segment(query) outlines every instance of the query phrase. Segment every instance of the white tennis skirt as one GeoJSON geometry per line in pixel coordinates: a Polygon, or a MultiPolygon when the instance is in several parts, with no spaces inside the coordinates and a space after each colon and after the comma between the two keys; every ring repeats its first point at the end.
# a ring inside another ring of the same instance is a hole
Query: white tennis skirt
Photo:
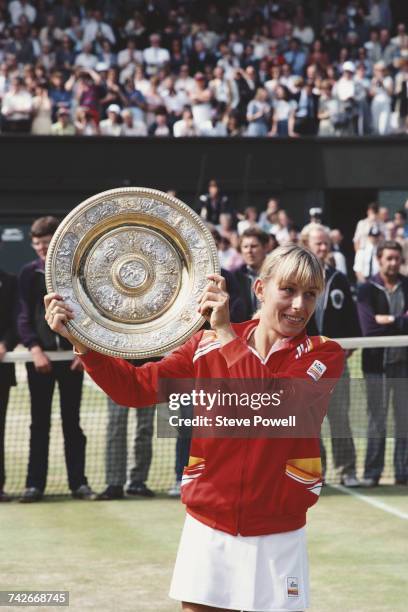
{"type": "Polygon", "coordinates": [[[289,532],[259,536],[234,536],[207,526],[187,514],[180,542],[169,595],[172,599],[226,609],[253,612],[299,611],[308,607],[309,593],[308,564],[305,532],[304,528],[289,532]]]}

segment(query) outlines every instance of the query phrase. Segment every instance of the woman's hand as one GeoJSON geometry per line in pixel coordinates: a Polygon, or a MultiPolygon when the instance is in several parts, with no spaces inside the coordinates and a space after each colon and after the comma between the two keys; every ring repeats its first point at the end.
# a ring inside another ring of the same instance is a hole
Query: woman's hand
{"type": "Polygon", "coordinates": [[[49,293],[44,298],[45,310],[45,318],[51,330],[66,338],[76,349],[80,353],[86,353],[88,349],[76,340],[76,338],[70,334],[66,326],[67,322],[75,317],[73,310],[64,302],[62,296],[56,293],[49,293]]]}
{"type": "Polygon", "coordinates": [[[236,336],[231,327],[229,309],[229,296],[226,290],[226,283],[224,278],[218,274],[211,274],[206,277],[211,281],[207,286],[199,301],[198,311],[210,324],[212,329],[217,332],[217,335],[222,345],[233,340],[236,336]]]}
{"type": "Polygon", "coordinates": [[[211,274],[206,277],[211,281],[206,287],[199,301],[198,311],[210,324],[215,331],[217,328],[228,327],[230,326],[229,310],[229,296],[226,290],[225,280],[221,275],[215,274],[211,274]]]}

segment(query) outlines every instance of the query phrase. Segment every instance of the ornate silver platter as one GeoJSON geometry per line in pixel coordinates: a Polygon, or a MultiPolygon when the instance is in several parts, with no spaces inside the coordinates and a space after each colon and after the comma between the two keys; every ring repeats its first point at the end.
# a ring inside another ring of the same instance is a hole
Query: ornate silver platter
{"type": "Polygon", "coordinates": [[[181,201],[160,191],[146,188],[118,188],[98,194],[81,203],[62,221],[50,244],[46,264],[46,278],[47,290],[59,293],[75,312],[75,319],[68,323],[69,331],[83,344],[101,353],[126,358],[141,358],[164,354],[184,342],[203,325],[204,319],[197,313],[197,300],[208,282],[206,275],[220,270],[216,247],[210,232],[197,214],[181,201]]]}

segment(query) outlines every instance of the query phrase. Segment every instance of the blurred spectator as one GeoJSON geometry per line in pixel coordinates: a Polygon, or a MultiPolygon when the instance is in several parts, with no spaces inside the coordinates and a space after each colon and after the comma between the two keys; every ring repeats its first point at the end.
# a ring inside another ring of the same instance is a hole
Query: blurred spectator
{"type": "Polygon", "coordinates": [[[20,22],[21,16],[25,16],[32,25],[35,21],[37,14],[36,8],[27,1],[29,0],[12,0],[9,4],[8,8],[10,15],[12,24],[17,26],[20,22]]]}
{"type": "Polygon", "coordinates": [[[218,248],[218,254],[221,267],[231,272],[234,272],[244,264],[244,261],[241,255],[236,248],[232,247],[230,242],[228,238],[224,236],[220,236],[219,240],[217,244],[218,248]]]}
{"type": "MultiPolygon", "coordinates": [[[[11,387],[17,384],[15,373],[15,368],[13,363],[1,363],[4,359],[8,351],[12,351],[18,342],[16,327],[17,303],[17,277],[0,270],[0,502],[4,502],[11,501],[11,497],[4,491],[4,487],[6,478],[5,467],[5,434],[6,414],[11,387]]],[[[1,235],[0,237],[0,249],[1,247],[1,235]]]]}
{"type": "Polygon", "coordinates": [[[91,111],[87,107],[79,106],[76,111],[74,124],[77,135],[90,136],[94,136],[99,134],[99,125],[91,111]]]}
{"type": "Polygon", "coordinates": [[[369,229],[368,238],[364,246],[356,251],[353,269],[356,275],[357,281],[359,283],[364,283],[378,273],[379,269],[379,266],[377,258],[377,251],[380,244],[384,237],[378,226],[374,225],[369,229]]]}
{"type": "Polygon", "coordinates": [[[332,86],[330,80],[326,80],[321,83],[321,94],[319,99],[318,114],[319,123],[318,136],[332,136],[336,135],[336,123],[339,111],[338,110],[339,103],[332,95],[332,86]]]}
{"type": "Polygon", "coordinates": [[[290,66],[292,74],[302,76],[306,64],[307,58],[306,54],[301,47],[299,39],[293,37],[290,42],[288,50],[284,53],[284,58],[287,64],[290,66]]]}
{"type": "Polygon", "coordinates": [[[59,71],[52,73],[50,81],[49,96],[52,103],[52,117],[54,121],[57,116],[57,111],[61,108],[69,109],[71,104],[72,92],[66,89],[62,72],[59,71]]]}
{"type": "Polygon", "coordinates": [[[203,73],[199,72],[195,76],[195,81],[193,89],[190,92],[190,97],[193,116],[196,127],[199,131],[202,125],[211,120],[212,107],[211,103],[213,98],[212,93],[207,84],[205,76],[203,73]]]}
{"type": "Polygon", "coordinates": [[[107,136],[117,136],[121,135],[122,130],[121,119],[121,111],[120,107],[116,104],[110,104],[107,109],[107,118],[99,122],[99,126],[100,134],[107,136]]]}
{"type": "Polygon", "coordinates": [[[255,95],[254,99],[249,102],[247,109],[248,130],[246,135],[254,137],[265,136],[268,132],[269,124],[270,106],[267,101],[268,99],[268,94],[265,88],[258,88],[255,95]]]}
{"type": "Polygon", "coordinates": [[[399,231],[399,237],[408,238],[407,212],[403,208],[394,213],[393,228],[392,233],[390,237],[391,239],[395,239],[399,231]]]}
{"type": "Polygon", "coordinates": [[[253,227],[245,231],[240,238],[240,252],[245,264],[235,272],[234,276],[239,286],[240,295],[245,307],[245,311],[241,320],[244,321],[251,319],[253,314],[258,310],[259,306],[258,300],[253,291],[253,284],[258,276],[267,253],[268,235],[258,228],[253,227]]]}
{"type": "Polygon", "coordinates": [[[134,37],[129,37],[126,42],[126,47],[119,51],[117,58],[117,63],[120,70],[120,81],[123,82],[127,78],[133,76],[135,70],[136,64],[142,64],[143,60],[143,54],[141,50],[136,48],[136,41],[134,37]]]}
{"type": "Polygon", "coordinates": [[[391,109],[393,89],[393,81],[391,77],[386,74],[386,66],[385,62],[381,61],[374,64],[374,73],[370,88],[371,104],[371,121],[373,133],[383,135],[390,133],[391,129],[391,109]]]}
{"type": "Polygon", "coordinates": [[[121,114],[122,120],[121,130],[120,134],[124,136],[139,136],[137,137],[147,136],[147,127],[143,121],[135,120],[132,110],[128,109],[124,109],[121,114]]]}
{"type": "Polygon", "coordinates": [[[223,114],[224,106],[225,105],[221,104],[213,107],[211,111],[211,115],[210,119],[201,123],[199,127],[198,132],[200,136],[209,137],[223,137],[227,136],[227,129],[226,118],[223,114]]]}
{"type": "Polygon", "coordinates": [[[297,104],[295,114],[294,126],[293,130],[294,134],[299,136],[310,135],[316,135],[318,130],[318,110],[319,96],[317,92],[314,88],[314,82],[310,80],[304,81],[303,79],[299,79],[297,83],[298,90],[294,97],[297,104]]]}
{"type": "Polygon", "coordinates": [[[200,196],[198,213],[204,221],[213,225],[218,225],[220,221],[220,217],[221,213],[231,213],[233,216],[235,213],[229,201],[228,197],[221,192],[217,180],[211,179],[208,185],[208,192],[200,196]]]}
{"type": "Polygon", "coordinates": [[[258,213],[257,208],[253,206],[250,206],[245,209],[244,214],[244,218],[238,222],[237,226],[237,230],[239,237],[247,230],[254,227],[258,227],[258,213]]]}
{"type": "MultiPolygon", "coordinates": [[[[360,337],[361,333],[356,306],[353,300],[349,283],[345,276],[328,263],[328,259],[330,251],[330,241],[329,234],[323,226],[316,225],[310,227],[308,232],[302,231],[302,241],[305,246],[310,249],[323,265],[325,273],[325,288],[323,293],[318,297],[315,311],[307,326],[307,333],[311,336],[319,335],[330,336],[335,334],[339,337],[360,337]]],[[[349,418],[350,402],[350,374],[347,361],[339,384],[333,393],[327,414],[330,426],[333,458],[335,467],[344,486],[354,488],[360,484],[356,476],[356,455],[349,418]]],[[[325,447],[321,440],[323,475],[327,464],[325,447]]],[[[346,351],[347,359],[353,351],[346,351]]]]}
{"type": "Polygon", "coordinates": [[[57,121],[52,124],[51,130],[51,134],[58,136],[75,135],[76,132],[75,127],[71,120],[69,110],[63,107],[57,111],[57,121]]]}
{"type": "Polygon", "coordinates": [[[173,126],[173,135],[176,137],[189,137],[198,135],[195,126],[192,112],[190,107],[186,107],[183,111],[181,119],[176,122],[173,126]]]}
{"type": "Polygon", "coordinates": [[[281,137],[294,136],[294,121],[296,106],[296,102],[290,99],[290,95],[288,89],[282,85],[277,85],[275,92],[275,99],[272,106],[273,111],[272,120],[272,126],[269,135],[272,136],[277,136],[281,137]]]}
{"type": "Polygon", "coordinates": [[[177,91],[175,87],[175,79],[172,77],[168,77],[163,84],[163,88],[161,93],[164,104],[168,114],[170,124],[172,125],[181,118],[181,116],[185,107],[189,102],[189,97],[182,91],[177,91]]]}
{"type": "Polygon", "coordinates": [[[58,383],[65,454],[69,485],[74,498],[91,500],[95,496],[88,485],[85,473],[85,460],[86,438],[80,426],[80,407],[83,378],[83,367],[78,357],[67,361],[51,362],[47,356],[46,351],[61,349],[69,350],[69,343],[63,338],[51,331],[45,320],[45,311],[43,299],[46,293],[44,269],[46,256],[51,239],[59,224],[55,217],[41,217],[34,222],[31,227],[32,246],[38,258],[23,267],[19,277],[19,294],[20,302],[18,318],[18,331],[22,342],[30,351],[33,361],[26,364],[31,403],[30,449],[26,487],[20,502],[36,502],[41,500],[46,486],[48,466],[48,456],[52,401],[55,384],[58,383]]]}
{"type": "Polygon", "coordinates": [[[333,91],[333,95],[338,103],[338,108],[333,117],[333,124],[337,134],[341,136],[351,136],[357,134],[357,123],[358,111],[356,98],[357,98],[355,78],[355,64],[351,61],[345,61],[342,66],[342,76],[335,85],[333,91]]]}
{"type": "Polygon", "coordinates": [[[271,226],[269,232],[274,235],[280,246],[288,243],[290,239],[288,229],[292,222],[286,211],[281,209],[276,213],[277,222],[271,226]]]}
{"type": "Polygon", "coordinates": [[[157,109],[155,115],[155,120],[149,128],[149,135],[154,136],[167,137],[172,135],[169,124],[167,113],[164,107],[157,109]]]}
{"type": "MultiPolygon", "coordinates": [[[[369,487],[378,486],[384,466],[384,457],[386,445],[387,415],[392,392],[395,437],[394,456],[395,484],[408,485],[408,440],[405,384],[401,383],[408,377],[408,368],[406,347],[363,349],[362,367],[366,384],[368,415],[368,439],[366,451],[363,485],[369,487]]],[[[378,249],[377,254],[379,265],[379,273],[358,289],[358,310],[363,336],[396,336],[408,333],[408,280],[400,274],[402,247],[397,241],[385,241],[378,249]]]]}
{"type": "Polygon", "coordinates": [[[93,52],[93,47],[91,43],[85,43],[82,47],[82,51],[78,54],[75,60],[75,66],[77,66],[86,69],[94,69],[98,62],[98,58],[93,52]]]}
{"type": "Polygon", "coordinates": [[[143,57],[146,73],[149,76],[157,74],[160,69],[170,62],[170,55],[168,50],[160,46],[161,42],[161,38],[160,35],[155,33],[150,36],[150,47],[143,49],[143,57]]]}
{"type": "Polygon", "coordinates": [[[331,254],[334,260],[335,268],[347,276],[347,265],[345,256],[341,249],[341,245],[344,238],[342,232],[338,229],[331,229],[330,232],[331,247],[332,251],[331,254]]]}
{"type": "Polygon", "coordinates": [[[103,21],[101,10],[93,10],[91,19],[87,23],[84,29],[83,44],[86,45],[96,42],[100,42],[104,39],[108,40],[113,45],[116,41],[112,28],[109,24],[103,21]]]}
{"type": "Polygon", "coordinates": [[[277,223],[277,215],[279,208],[279,203],[278,199],[274,198],[270,198],[267,203],[266,210],[261,212],[259,216],[259,225],[262,230],[268,233],[273,225],[277,223]]]}
{"type": "Polygon", "coordinates": [[[31,133],[38,135],[47,135],[51,133],[52,121],[52,102],[49,96],[48,91],[47,83],[43,82],[38,82],[34,96],[32,100],[33,116],[31,127],[31,133]]]}
{"type": "Polygon", "coordinates": [[[217,225],[217,229],[220,233],[222,237],[226,237],[234,248],[238,249],[239,245],[239,239],[237,231],[234,229],[235,225],[235,217],[232,213],[228,212],[223,212],[219,214],[219,224],[217,225]]]}
{"type": "Polygon", "coordinates": [[[369,230],[375,225],[379,228],[384,237],[387,231],[384,222],[381,221],[379,217],[379,207],[377,203],[370,203],[367,208],[367,215],[365,219],[358,221],[353,239],[355,251],[364,247],[368,239],[369,230]]]}
{"type": "Polygon", "coordinates": [[[29,133],[31,128],[31,119],[33,107],[33,101],[32,96],[25,87],[24,80],[20,77],[13,77],[10,89],[3,97],[1,109],[2,119],[2,131],[6,133],[15,133],[20,132],[29,133]]]}
{"type": "Polygon", "coordinates": [[[127,100],[119,83],[119,77],[117,68],[109,68],[106,72],[106,78],[104,77],[105,71],[101,73],[100,69],[98,74],[91,73],[93,80],[97,87],[97,94],[98,98],[97,103],[100,114],[104,119],[107,115],[107,110],[111,104],[120,105],[126,104],[127,100]]]}

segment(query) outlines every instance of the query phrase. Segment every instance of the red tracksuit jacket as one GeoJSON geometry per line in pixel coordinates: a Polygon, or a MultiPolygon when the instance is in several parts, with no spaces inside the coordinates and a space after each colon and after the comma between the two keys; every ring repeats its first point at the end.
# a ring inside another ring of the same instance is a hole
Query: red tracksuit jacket
{"type": "MultiPolygon", "coordinates": [[[[185,468],[182,489],[182,499],[191,515],[209,526],[229,533],[250,536],[290,531],[302,527],[306,521],[306,510],[317,501],[322,485],[319,439],[315,438],[199,438],[192,438],[189,466],[185,468]]],[[[310,380],[310,388],[322,406],[322,419],[327,407],[330,393],[327,386],[324,398],[318,395],[317,378],[329,379],[330,390],[341,375],[344,365],[344,352],[337,343],[324,337],[308,337],[305,332],[286,343],[280,350],[273,352],[263,360],[246,342],[258,323],[257,319],[232,326],[238,337],[221,348],[214,331],[200,331],[182,346],[160,361],[136,368],[125,361],[90,351],[82,359],[85,369],[96,383],[117,403],[124,406],[141,407],[156,404],[159,378],[250,378],[301,379],[310,380]]]]}

